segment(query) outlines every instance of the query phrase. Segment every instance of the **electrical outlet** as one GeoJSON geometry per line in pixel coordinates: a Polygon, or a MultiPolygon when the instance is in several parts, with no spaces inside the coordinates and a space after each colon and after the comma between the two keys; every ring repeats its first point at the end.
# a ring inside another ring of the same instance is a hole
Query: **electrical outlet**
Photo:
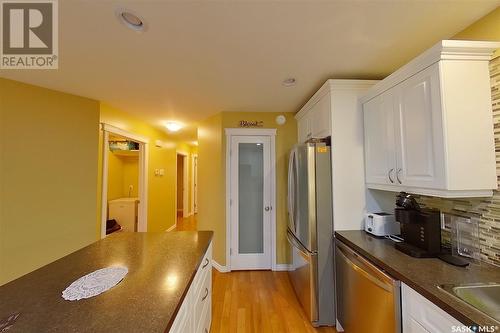
{"type": "Polygon", "coordinates": [[[134,187],[133,185],[129,185],[129,191],[133,191],[134,187]]]}

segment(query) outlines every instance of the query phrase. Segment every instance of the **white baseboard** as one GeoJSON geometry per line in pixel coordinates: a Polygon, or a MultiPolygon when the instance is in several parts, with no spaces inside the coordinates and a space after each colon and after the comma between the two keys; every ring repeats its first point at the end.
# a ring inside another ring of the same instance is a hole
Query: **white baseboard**
{"type": "MultiPolygon", "coordinates": [[[[212,260],[212,266],[218,271],[222,273],[225,273],[230,272],[230,271],[227,266],[224,266],[220,264],[213,259],[212,260]]],[[[275,269],[274,267],[273,271],[289,271],[291,267],[289,264],[276,264],[275,269]]]]}
{"type": "Polygon", "coordinates": [[[175,224],[170,227],[167,229],[166,228],[166,232],[168,232],[172,231],[176,228],[177,224],[176,222],[175,224]]]}
{"type": "Polygon", "coordinates": [[[273,270],[274,271],[289,271],[290,269],[290,265],[288,264],[276,264],[276,265],[273,270]]]}
{"type": "Polygon", "coordinates": [[[344,330],[340,323],[339,322],[337,318],[336,323],[336,328],[335,326],[336,331],[340,333],[340,332],[344,332],[344,330]]]}
{"type": "Polygon", "coordinates": [[[214,268],[221,273],[225,273],[229,272],[227,266],[223,266],[218,263],[213,259],[212,260],[212,264],[213,268],[214,268]]]}

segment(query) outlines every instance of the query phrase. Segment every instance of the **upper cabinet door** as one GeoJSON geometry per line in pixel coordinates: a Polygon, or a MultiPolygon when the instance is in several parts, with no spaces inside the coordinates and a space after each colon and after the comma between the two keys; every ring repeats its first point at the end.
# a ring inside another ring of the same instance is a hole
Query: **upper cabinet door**
{"type": "Polygon", "coordinates": [[[298,139],[299,143],[303,143],[307,141],[312,135],[311,128],[311,124],[310,117],[311,119],[310,113],[307,113],[301,118],[297,120],[298,134],[298,139]]]}
{"type": "Polygon", "coordinates": [[[389,94],[384,94],[376,97],[363,105],[365,133],[365,174],[367,183],[376,184],[395,184],[395,172],[396,164],[394,151],[393,97],[389,94]]]}
{"type": "Polygon", "coordinates": [[[443,132],[439,82],[438,64],[435,64],[405,81],[401,86],[394,89],[396,98],[396,112],[395,116],[397,135],[396,145],[398,160],[396,174],[396,180],[398,184],[427,188],[441,188],[445,185],[444,172],[443,132]]]}
{"type": "Polygon", "coordinates": [[[331,116],[330,94],[327,94],[320,99],[313,107],[310,112],[311,116],[311,129],[312,137],[317,138],[321,138],[326,137],[331,135],[331,116]]]}

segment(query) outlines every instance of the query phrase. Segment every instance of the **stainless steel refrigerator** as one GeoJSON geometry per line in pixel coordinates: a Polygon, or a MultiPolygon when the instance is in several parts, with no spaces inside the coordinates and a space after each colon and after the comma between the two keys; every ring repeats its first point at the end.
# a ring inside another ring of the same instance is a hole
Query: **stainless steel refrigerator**
{"type": "Polygon", "coordinates": [[[335,325],[334,271],[333,262],[333,228],[331,162],[331,147],[327,141],[296,145],[291,151],[289,157],[288,182],[288,212],[289,220],[287,232],[287,237],[292,249],[292,265],[289,276],[297,296],[303,308],[314,326],[335,325]]]}

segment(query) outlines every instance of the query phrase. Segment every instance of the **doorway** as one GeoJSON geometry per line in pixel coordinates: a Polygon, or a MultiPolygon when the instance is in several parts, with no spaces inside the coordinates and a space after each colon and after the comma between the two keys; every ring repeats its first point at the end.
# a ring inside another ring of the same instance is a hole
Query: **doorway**
{"type": "Polygon", "coordinates": [[[106,231],[107,235],[117,231],[134,232],[138,232],[138,207],[139,199],[138,195],[139,173],[139,142],[127,138],[120,135],[110,134],[107,150],[108,160],[107,214],[106,231]]]}
{"type": "Polygon", "coordinates": [[[185,218],[189,216],[188,197],[188,154],[177,152],[176,171],[176,198],[177,218],[185,218]]]}
{"type": "Polygon", "coordinates": [[[274,269],[276,265],[275,250],[275,170],[275,146],[275,130],[241,129],[226,129],[227,141],[226,169],[227,199],[228,203],[227,212],[227,246],[229,250],[228,270],[274,269]]]}
{"type": "Polygon", "coordinates": [[[101,215],[101,238],[105,237],[112,230],[147,232],[147,178],[148,150],[148,139],[104,123],[100,125],[103,132],[102,157],[101,215]],[[119,226],[115,228],[107,220],[115,220],[119,226]]]}
{"type": "Polygon", "coordinates": [[[192,187],[192,207],[191,212],[192,210],[193,214],[197,214],[198,210],[198,203],[197,205],[198,197],[197,193],[198,191],[198,156],[193,154],[192,167],[193,182],[192,187]]]}

